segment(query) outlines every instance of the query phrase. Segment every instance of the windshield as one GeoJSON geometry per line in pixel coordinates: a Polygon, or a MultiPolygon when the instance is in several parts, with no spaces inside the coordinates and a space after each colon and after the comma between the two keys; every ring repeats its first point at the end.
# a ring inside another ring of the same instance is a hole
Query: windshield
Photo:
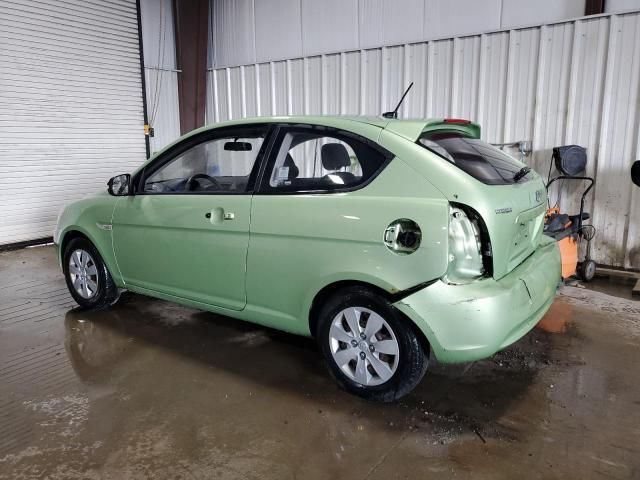
{"type": "Polygon", "coordinates": [[[491,185],[503,185],[516,183],[517,181],[524,182],[533,178],[531,173],[515,179],[513,178],[525,165],[519,162],[499,149],[481,140],[469,137],[457,132],[425,132],[418,141],[419,144],[440,156],[483,183],[491,185]]]}

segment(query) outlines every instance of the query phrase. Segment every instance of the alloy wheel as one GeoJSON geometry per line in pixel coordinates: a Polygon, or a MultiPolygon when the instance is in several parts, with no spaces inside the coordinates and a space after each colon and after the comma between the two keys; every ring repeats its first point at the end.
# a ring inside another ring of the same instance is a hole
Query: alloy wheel
{"type": "Polygon", "coordinates": [[[382,316],[371,310],[363,307],[348,307],[339,312],[332,321],[329,333],[330,349],[333,359],[341,370],[352,380],[364,386],[374,386],[382,384],[389,380],[397,370],[399,358],[399,343],[392,329],[382,316]]]}
{"type": "Polygon", "coordinates": [[[75,249],[72,253],[69,259],[69,276],[74,289],[83,299],[91,299],[98,293],[98,284],[99,283],[97,266],[92,256],[86,251],[82,249],[75,249]]]}

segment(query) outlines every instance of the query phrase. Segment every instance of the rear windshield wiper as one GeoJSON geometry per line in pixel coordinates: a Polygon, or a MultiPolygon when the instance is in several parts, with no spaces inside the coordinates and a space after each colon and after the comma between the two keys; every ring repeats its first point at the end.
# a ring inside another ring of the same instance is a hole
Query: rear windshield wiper
{"type": "Polygon", "coordinates": [[[531,170],[531,168],[527,166],[526,166],[522,168],[513,176],[514,183],[515,182],[517,182],[527,175],[531,170]]]}

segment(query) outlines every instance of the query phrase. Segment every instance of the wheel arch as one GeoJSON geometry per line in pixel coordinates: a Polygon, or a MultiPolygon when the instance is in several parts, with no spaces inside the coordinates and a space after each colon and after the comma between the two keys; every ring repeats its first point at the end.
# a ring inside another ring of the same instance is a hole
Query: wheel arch
{"type": "MultiPolygon", "coordinates": [[[[317,331],[319,320],[319,314],[323,304],[326,300],[339,291],[346,288],[356,286],[367,288],[393,304],[401,298],[403,292],[391,293],[376,285],[365,281],[351,280],[341,280],[330,283],[317,292],[312,301],[309,310],[308,320],[309,324],[309,330],[313,339],[317,338],[317,331]]],[[[412,329],[420,340],[425,352],[430,353],[430,342],[422,330],[409,317],[396,308],[397,312],[412,329]]]]}
{"type": "Polygon", "coordinates": [[[85,239],[91,243],[100,255],[113,279],[117,286],[122,288],[119,269],[117,267],[111,244],[111,238],[98,238],[80,226],[74,225],[62,232],[60,236],[59,251],[59,261],[61,266],[63,265],[65,252],[67,247],[72,240],[79,238],[85,239]]]}
{"type": "Polygon", "coordinates": [[[60,241],[60,247],[59,252],[60,262],[64,261],[64,255],[67,247],[71,241],[77,238],[82,238],[87,240],[91,242],[95,246],[95,242],[87,235],[83,232],[79,230],[75,229],[70,229],[62,234],[60,241]]]}

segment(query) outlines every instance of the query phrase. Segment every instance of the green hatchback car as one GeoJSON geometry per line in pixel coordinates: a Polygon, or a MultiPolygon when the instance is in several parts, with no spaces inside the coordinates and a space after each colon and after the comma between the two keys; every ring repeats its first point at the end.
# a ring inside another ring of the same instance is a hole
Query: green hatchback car
{"type": "Polygon", "coordinates": [[[193,131],[155,155],[133,173],[112,177],[106,191],[68,205],[61,215],[53,238],[70,293],[81,307],[98,310],[114,304],[122,288],[297,334],[315,337],[332,374],[343,388],[364,398],[391,402],[410,392],[422,378],[432,355],[440,362],[467,362],[487,357],[513,343],[531,330],[552,304],[560,277],[560,256],[555,242],[542,234],[547,194],[540,176],[500,150],[480,140],[480,126],[462,119],[404,120],[381,118],[308,116],[259,118],[225,122],[193,131]]]}

